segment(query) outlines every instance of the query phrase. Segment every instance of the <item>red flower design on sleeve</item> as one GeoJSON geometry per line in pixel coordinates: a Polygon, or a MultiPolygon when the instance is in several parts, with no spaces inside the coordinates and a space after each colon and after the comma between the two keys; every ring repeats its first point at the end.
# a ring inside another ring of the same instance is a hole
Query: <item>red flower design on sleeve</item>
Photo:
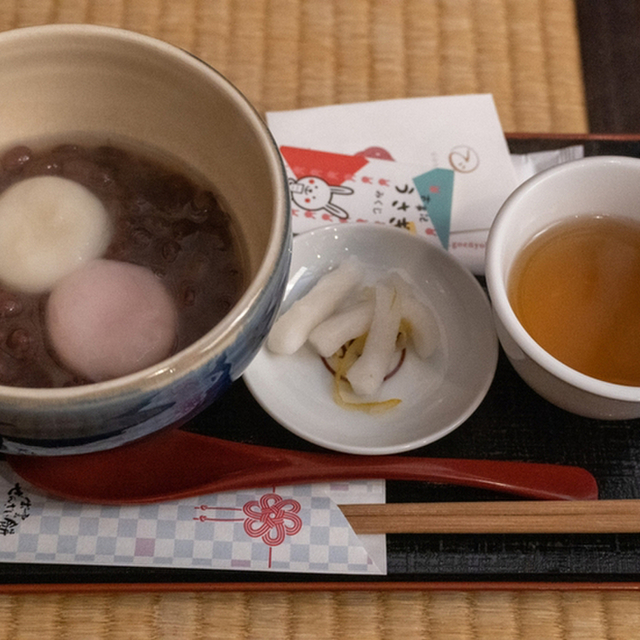
{"type": "Polygon", "coordinates": [[[260,499],[247,502],[243,507],[243,512],[247,517],[244,522],[244,530],[251,537],[261,537],[264,543],[270,546],[277,546],[283,543],[286,535],[293,536],[302,529],[302,520],[297,514],[301,508],[300,503],[292,499],[283,499],[275,493],[264,494],[260,499]]]}

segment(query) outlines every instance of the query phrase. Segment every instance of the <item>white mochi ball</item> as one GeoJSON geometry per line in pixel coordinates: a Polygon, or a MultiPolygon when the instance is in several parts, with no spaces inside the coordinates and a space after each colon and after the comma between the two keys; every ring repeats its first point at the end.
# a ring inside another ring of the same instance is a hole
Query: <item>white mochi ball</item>
{"type": "Polygon", "coordinates": [[[110,218],[102,203],[93,193],[77,182],[56,176],[39,176],[20,181],[11,186],[0,195],[0,280],[5,286],[28,293],[40,293],[48,290],[61,278],[88,261],[102,256],[112,238],[110,218]]]}
{"type": "Polygon", "coordinates": [[[71,369],[96,382],[123,376],[155,364],[169,355],[176,343],[177,319],[175,306],[165,286],[149,269],[129,263],[100,259],[91,262],[62,279],[52,290],[46,309],[47,330],[52,344],[61,361],[71,369]]]}

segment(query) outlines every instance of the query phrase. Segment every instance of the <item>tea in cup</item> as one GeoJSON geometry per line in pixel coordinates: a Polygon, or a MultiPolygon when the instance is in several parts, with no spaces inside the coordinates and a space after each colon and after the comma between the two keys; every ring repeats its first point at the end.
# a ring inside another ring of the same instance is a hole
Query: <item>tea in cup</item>
{"type": "Polygon", "coordinates": [[[604,419],[640,418],[640,248],[640,159],[602,156],[567,163],[541,173],[520,186],[506,201],[498,214],[490,231],[486,255],[486,276],[499,338],[509,359],[520,376],[539,394],[557,406],[582,416],[604,419]]]}

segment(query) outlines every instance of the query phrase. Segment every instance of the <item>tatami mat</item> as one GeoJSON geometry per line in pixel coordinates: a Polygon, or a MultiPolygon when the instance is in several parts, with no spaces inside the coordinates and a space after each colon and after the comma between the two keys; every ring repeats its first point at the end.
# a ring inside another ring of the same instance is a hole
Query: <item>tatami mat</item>
{"type": "MultiPolygon", "coordinates": [[[[46,23],[85,22],[122,27],[160,38],[197,54],[233,81],[261,112],[346,102],[461,93],[493,93],[506,132],[587,132],[587,121],[573,0],[0,0],[0,30],[46,23]]],[[[320,638],[467,640],[634,638],[640,628],[640,593],[633,591],[395,591],[383,590],[258,592],[239,589],[225,592],[100,593],[89,595],[73,593],[0,595],[0,639],[27,640],[49,638],[107,639],[212,638],[269,640],[320,638]]]]}
{"type": "Polygon", "coordinates": [[[226,640],[339,640],[346,639],[369,640],[413,639],[446,640],[591,640],[630,640],[637,638],[640,625],[640,592],[484,591],[304,592],[230,593],[141,593],[81,595],[55,594],[8,596],[0,598],[0,640],[40,640],[51,638],[106,640],[126,638],[131,640],[164,639],[177,640],[215,639],[226,640]]]}
{"type": "Polygon", "coordinates": [[[493,93],[505,131],[582,133],[588,130],[573,0],[1,0],[0,5],[0,30],[43,23],[85,22],[122,27],[163,39],[197,54],[233,81],[260,111],[298,108],[327,104],[404,97],[467,93],[493,93]]]}

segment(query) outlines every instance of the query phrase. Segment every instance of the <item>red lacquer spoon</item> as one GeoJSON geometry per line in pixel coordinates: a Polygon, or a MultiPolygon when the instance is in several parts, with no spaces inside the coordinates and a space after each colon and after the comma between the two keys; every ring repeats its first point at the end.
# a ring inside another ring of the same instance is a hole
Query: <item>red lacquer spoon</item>
{"type": "Polygon", "coordinates": [[[125,446],[102,452],[70,456],[50,457],[7,456],[10,465],[25,480],[53,495],[73,501],[108,504],[147,503],[227,491],[304,483],[361,479],[378,479],[424,481],[476,487],[538,499],[598,499],[596,479],[583,468],[559,465],[503,461],[446,459],[403,456],[359,456],[302,452],[231,442],[171,428],[153,436],[125,446]]]}

